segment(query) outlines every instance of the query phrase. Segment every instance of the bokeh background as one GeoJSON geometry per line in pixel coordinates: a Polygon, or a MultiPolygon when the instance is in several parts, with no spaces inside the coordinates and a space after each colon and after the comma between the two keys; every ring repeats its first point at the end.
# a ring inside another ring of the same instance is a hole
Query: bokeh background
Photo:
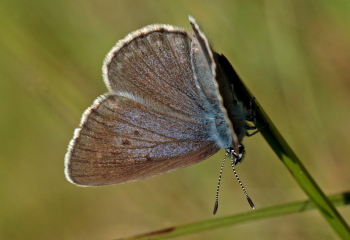
{"type": "MultiPolygon", "coordinates": [[[[63,160],[68,144],[84,110],[91,105],[95,98],[106,91],[101,75],[102,60],[114,44],[130,32],[152,23],[165,23],[189,28],[188,15],[194,16],[201,25],[217,52],[224,53],[252,92],[326,194],[333,194],[348,190],[350,186],[350,123],[350,2],[340,0],[228,1],[125,1],[47,1],[43,0],[23,1],[1,0],[0,5],[0,132],[0,239],[114,239],[158,229],[247,211],[251,211],[229,165],[225,167],[220,196],[220,206],[217,216],[212,215],[216,187],[223,151],[199,164],[139,182],[95,188],[77,187],[65,180],[63,160]]],[[[258,208],[266,207],[307,198],[261,136],[257,135],[245,140],[247,153],[244,163],[237,167],[238,174],[258,208]]],[[[177,239],[337,239],[337,235],[332,231],[317,211],[303,213],[205,232],[177,239]]],[[[350,222],[350,208],[344,206],[338,210],[350,222]]]]}

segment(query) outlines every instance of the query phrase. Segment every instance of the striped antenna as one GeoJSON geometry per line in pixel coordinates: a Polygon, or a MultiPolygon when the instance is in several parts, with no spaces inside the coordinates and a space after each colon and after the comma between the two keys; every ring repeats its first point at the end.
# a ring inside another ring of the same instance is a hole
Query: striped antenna
{"type": "Polygon", "coordinates": [[[234,173],[236,178],[240,185],[246,197],[248,202],[252,209],[255,209],[255,206],[253,202],[247,193],[244,187],[237,174],[235,170],[235,167],[234,167],[237,161],[236,157],[235,159],[231,158],[231,163],[232,169],[234,173]]]}
{"type": "Polygon", "coordinates": [[[216,191],[215,202],[213,213],[215,215],[218,209],[218,197],[219,191],[222,175],[224,165],[226,158],[228,155],[228,153],[226,153],[222,162],[220,170],[218,182],[216,191]]]}
{"type": "Polygon", "coordinates": [[[240,147],[241,153],[237,155],[235,151],[232,149],[227,149],[227,152],[224,157],[221,165],[220,170],[217,187],[216,191],[215,202],[213,213],[215,215],[218,209],[218,198],[221,181],[223,170],[224,164],[227,156],[230,154],[231,162],[232,169],[236,178],[242,189],[246,197],[248,202],[252,209],[255,209],[255,206],[253,202],[247,193],[247,192],[244,187],[237,174],[234,166],[238,163],[241,162],[244,157],[244,153],[245,153],[243,145],[238,146],[240,147]]]}

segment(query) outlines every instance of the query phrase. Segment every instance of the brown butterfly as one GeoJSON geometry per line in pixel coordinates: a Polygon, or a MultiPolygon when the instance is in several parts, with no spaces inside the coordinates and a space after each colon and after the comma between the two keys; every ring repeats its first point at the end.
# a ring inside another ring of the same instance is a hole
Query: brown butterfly
{"type": "Polygon", "coordinates": [[[109,91],[99,97],[83,114],[80,125],[75,131],[65,158],[65,174],[68,181],[80,186],[97,186],[129,182],[143,179],[197,163],[210,157],[220,149],[226,149],[236,163],[242,160],[244,153],[242,139],[247,133],[246,113],[235,97],[230,77],[226,74],[221,62],[228,63],[224,56],[216,53],[211,49],[207,39],[193,18],[189,17],[194,34],[191,34],[179,27],[158,24],[150,25],[131,33],[117,43],[106,56],[102,69],[104,81],[109,91]]]}

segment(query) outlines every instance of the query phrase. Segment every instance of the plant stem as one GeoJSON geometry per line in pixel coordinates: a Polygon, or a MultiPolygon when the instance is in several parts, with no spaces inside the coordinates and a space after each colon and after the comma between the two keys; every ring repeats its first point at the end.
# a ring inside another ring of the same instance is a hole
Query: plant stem
{"type": "MultiPolygon", "coordinates": [[[[273,123],[269,118],[259,103],[254,98],[254,102],[258,108],[256,111],[256,115],[257,127],[261,127],[261,133],[267,142],[279,158],[285,165],[296,181],[299,185],[309,197],[310,199],[315,205],[329,224],[339,235],[343,239],[350,239],[350,228],[342,217],[328,199],[303,165],[299,159],[277,129],[273,123]]],[[[249,102],[253,99],[253,96],[249,90],[234,71],[235,75],[233,81],[235,92],[239,94],[239,99],[243,102],[244,106],[249,106],[249,102]]]]}

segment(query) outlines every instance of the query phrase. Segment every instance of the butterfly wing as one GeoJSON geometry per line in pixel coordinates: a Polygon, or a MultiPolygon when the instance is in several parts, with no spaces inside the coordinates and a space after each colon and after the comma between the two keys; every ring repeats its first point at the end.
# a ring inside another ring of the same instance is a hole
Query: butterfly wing
{"type": "Polygon", "coordinates": [[[240,108],[238,106],[234,106],[234,97],[229,79],[222,73],[221,69],[216,60],[218,54],[213,51],[204,33],[203,33],[193,17],[189,16],[190,23],[194,32],[191,48],[191,57],[194,75],[196,84],[200,86],[207,100],[205,101],[207,108],[211,108],[210,112],[212,112],[220,121],[216,123],[216,131],[212,134],[216,134],[216,141],[221,148],[229,148],[233,146],[238,153],[238,146],[240,141],[234,129],[242,129],[245,125],[245,120],[240,108]],[[235,126],[232,125],[234,121],[235,126]]]}
{"type": "Polygon", "coordinates": [[[186,32],[181,29],[166,25],[152,25],[132,33],[122,40],[110,51],[105,60],[103,68],[103,77],[110,92],[98,98],[90,108],[86,110],[81,121],[80,128],[76,129],[74,136],[69,146],[65,161],[65,171],[67,179],[73,183],[83,186],[94,186],[121,183],[139,180],[190,165],[202,161],[220,150],[211,136],[212,126],[203,111],[203,103],[193,77],[190,55],[191,40],[186,32]]]}
{"type": "Polygon", "coordinates": [[[87,186],[94,186],[121,183],[139,180],[197,163],[216,153],[219,149],[212,140],[208,140],[206,125],[195,122],[177,118],[148,107],[131,99],[113,94],[106,94],[98,98],[94,103],[84,114],[80,128],[76,129],[75,133],[66,156],[66,175],[68,180],[78,185],[87,186]]]}
{"type": "Polygon", "coordinates": [[[163,25],[157,24],[145,27],[130,34],[125,38],[117,43],[115,47],[106,56],[103,67],[103,74],[104,80],[110,92],[119,93],[127,92],[132,94],[137,98],[142,98],[144,102],[159,108],[175,111],[189,115],[196,115],[200,118],[202,112],[201,101],[198,97],[198,90],[194,81],[191,66],[190,54],[191,40],[187,32],[182,29],[168,25],[163,25]]]}

